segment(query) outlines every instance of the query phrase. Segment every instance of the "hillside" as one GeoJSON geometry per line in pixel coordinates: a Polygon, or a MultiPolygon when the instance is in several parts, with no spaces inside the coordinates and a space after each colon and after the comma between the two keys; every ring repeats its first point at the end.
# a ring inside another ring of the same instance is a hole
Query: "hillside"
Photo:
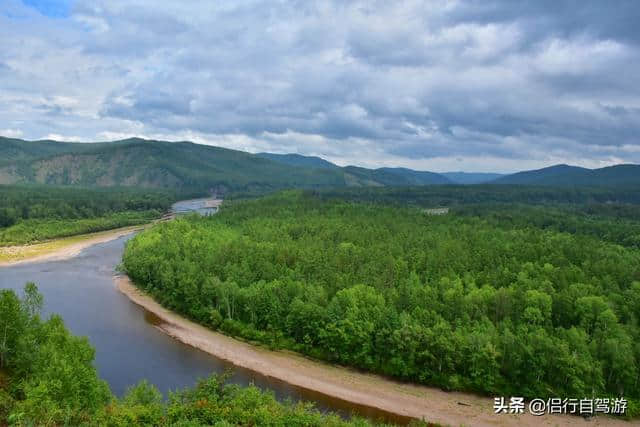
{"type": "Polygon", "coordinates": [[[94,186],[131,186],[225,191],[229,189],[258,189],[263,190],[292,186],[301,187],[344,186],[345,180],[342,172],[292,167],[247,153],[227,149],[184,142],[149,141],[135,138],[121,141],[89,144],[45,142],[33,142],[0,138],[0,154],[6,152],[11,161],[0,164],[0,184],[28,183],[94,186]]]}
{"type": "Polygon", "coordinates": [[[374,171],[378,173],[390,173],[399,177],[400,177],[406,181],[406,185],[421,185],[444,184],[452,184],[453,182],[441,174],[425,171],[417,171],[405,168],[381,168],[374,171]]]}
{"type": "Polygon", "coordinates": [[[479,184],[488,183],[504,176],[503,174],[493,173],[480,173],[458,172],[446,172],[441,174],[452,181],[457,184],[479,184]]]}
{"type": "Polygon", "coordinates": [[[344,170],[347,181],[355,185],[370,185],[374,186],[387,185],[395,186],[414,185],[450,184],[453,182],[440,174],[423,171],[417,171],[405,168],[392,168],[386,167],[375,169],[370,169],[354,166],[349,166],[342,168],[322,158],[313,156],[307,156],[296,154],[286,154],[258,153],[259,156],[285,164],[295,166],[328,169],[336,170],[340,169],[344,170]]]}
{"type": "Polygon", "coordinates": [[[14,164],[18,162],[31,160],[42,157],[83,150],[82,147],[77,144],[48,140],[34,141],[27,141],[11,138],[7,138],[0,136],[0,166],[14,164]]]}
{"type": "Polygon", "coordinates": [[[506,176],[493,181],[493,183],[502,184],[539,185],[564,186],[617,186],[640,185],[640,165],[625,164],[596,169],[589,169],[580,167],[565,165],[557,165],[541,169],[521,172],[506,176]]]}
{"type": "Polygon", "coordinates": [[[562,165],[507,175],[455,172],[442,174],[401,168],[388,168],[370,169],[354,166],[340,167],[321,158],[294,154],[251,153],[187,142],[168,142],[133,138],[119,141],[96,143],[73,143],[50,141],[29,141],[0,137],[0,184],[22,184],[26,183],[112,187],[117,186],[132,186],[152,188],[167,188],[192,191],[220,191],[237,190],[255,192],[294,187],[306,188],[382,186],[412,186],[454,184],[476,184],[488,182],[499,184],[577,186],[623,186],[640,185],[640,165],[619,165],[593,170],[574,166],[562,165]]]}
{"type": "Polygon", "coordinates": [[[353,166],[348,166],[343,169],[347,175],[347,179],[355,182],[360,181],[365,185],[380,186],[432,185],[439,184],[451,184],[451,181],[441,175],[431,172],[414,171],[409,169],[401,168],[389,168],[369,169],[353,166]]]}
{"type": "Polygon", "coordinates": [[[314,156],[307,156],[296,154],[286,154],[264,153],[258,153],[257,156],[258,156],[284,164],[292,166],[320,168],[327,169],[339,169],[340,167],[322,158],[314,156]]]}
{"type": "Polygon", "coordinates": [[[297,155],[256,155],[234,150],[185,142],[154,141],[135,138],[120,141],[97,143],[63,143],[52,141],[27,141],[0,137],[0,184],[22,184],[26,183],[92,186],[130,186],[223,192],[229,190],[267,191],[273,189],[292,187],[311,188],[357,186],[416,185],[450,183],[438,174],[400,169],[381,169],[373,170],[355,167],[342,168],[322,159],[297,155]]]}

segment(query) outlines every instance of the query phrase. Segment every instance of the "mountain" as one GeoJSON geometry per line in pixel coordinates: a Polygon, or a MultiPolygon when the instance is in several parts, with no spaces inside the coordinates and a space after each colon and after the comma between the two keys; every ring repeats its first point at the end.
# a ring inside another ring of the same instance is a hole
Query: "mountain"
{"type": "Polygon", "coordinates": [[[446,173],[439,173],[444,176],[453,182],[457,184],[477,184],[488,183],[504,176],[504,174],[492,173],[479,173],[457,172],[444,172],[446,173]]]}
{"type": "Polygon", "coordinates": [[[626,164],[618,165],[596,169],[588,169],[586,168],[562,164],[536,170],[525,171],[502,177],[492,182],[496,184],[546,185],[555,186],[615,186],[640,185],[640,165],[626,164]]]}
{"type": "Polygon", "coordinates": [[[0,184],[29,183],[90,186],[134,186],[222,192],[229,190],[256,191],[295,187],[306,188],[397,185],[443,183],[449,182],[436,174],[404,170],[384,169],[373,170],[354,167],[343,168],[321,159],[295,155],[277,155],[277,161],[266,156],[188,142],[169,142],[133,138],[119,141],[95,143],[69,143],[50,141],[28,141],[0,137],[0,184]]]}
{"type": "Polygon", "coordinates": [[[449,179],[438,173],[423,171],[417,171],[405,168],[388,168],[384,168],[376,169],[375,172],[388,174],[388,173],[402,178],[406,183],[401,185],[421,185],[444,184],[452,184],[453,182],[449,179]]]}
{"type": "MultiPolygon", "coordinates": [[[[458,183],[471,184],[492,178],[494,174],[449,173],[444,174],[400,168],[369,169],[355,166],[340,167],[321,158],[290,154],[285,155],[265,153],[257,155],[235,150],[186,142],[169,142],[134,138],[118,141],[95,143],[73,143],[50,141],[29,141],[0,137],[0,184],[30,183],[89,186],[131,186],[155,188],[170,188],[193,191],[220,191],[234,190],[259,192],[291,187],[306,188],[384,186],[435,185],[458,183]]],[[[538,170],[522,172],[498,178],[490,183],[503,184],[597,186],[640,185],[640,165],[619,165],[594,170],[566,165],[558,165],[538,170]]]]}
{"type": "Polygon", "coordinates": [[[0,166],[42,157],[76,151],[81,148],[77,144],[47,140],[37,141],[25,141],[19,139],[0,137],[0,166]]]}
{"type": "Polygon", "coordinates": [[[307,167],[329,169],[339,169],[340,167],[322,158],[313,156],[307,156],[296,154],[285,154],[263,153],[258,153],[257,156],[292,166],[303,167],[307,167]]]}
{"type": "Polygon", "coordinates": [[[388,168],[370,169],[353,166],[347,166],[343,168],[348,186],[397,186],[420,185],[452,184],[448,179],[438,174],[430,172],[421,172],[400,168],[388,168]]]}
{"type": "Polygon", "coordinates": [[[37,141],[33,142],[0,138],[0,155],[7,154],[13,160],[0,164],[0,184],[25,183],[94,186],[129,186],[175,188],[197,190],[218,189],[222,191],[229,189],[264,189],[290,187],[316,187],[345,185],[345,177],[339,172],[291,167],[244,152],[186,142],[153,141],[134,138],[120,141],[99,143],[61,143],[37,141]]]}
{"type": "Polygon", "coordinates": [[[452,181],[436,173],[419,171],[403,168],[388,168],[370,169],[354,166],[347,166],[342,168],[322,158],[313,156],[307,156],[296,154],[284,154],[260,153],[257,155],[266,158],[289,165],[294,166],[328,169],[342,169],[345,173],[347,180],[353,185],[370,185],[374,186],[387,185],[420,185],[443,184],[451,184],[452,181]]]}

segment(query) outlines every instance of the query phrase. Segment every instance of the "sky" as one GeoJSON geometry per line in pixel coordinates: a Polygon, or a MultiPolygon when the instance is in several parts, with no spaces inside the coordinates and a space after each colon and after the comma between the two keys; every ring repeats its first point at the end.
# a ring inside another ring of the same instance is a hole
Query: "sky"
{"type": "Polygon", "coordinates": [[[253,152],[295,153],[320,156],[342,165],[353,164],[367,167],[396,166],[435,171],[511,172],[563,163],[591,167],[640,162],[640,1],[538,0],[417,1],[203,0],[165,1],[139,0],[0,0],[0,135],[28,139],[48,139],[89,142],[121,139],[133,136],[167,140],[185,140],[253,152]]]}

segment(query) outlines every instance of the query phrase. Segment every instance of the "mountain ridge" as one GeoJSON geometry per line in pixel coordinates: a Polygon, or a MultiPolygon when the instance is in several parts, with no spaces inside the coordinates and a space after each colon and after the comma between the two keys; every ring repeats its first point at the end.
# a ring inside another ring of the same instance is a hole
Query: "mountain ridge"
{"type": "Polygon", "coordinates": [[[473,172],[468,172],[456,171],[454,172],[444,172],[440,174],[446,177],[452,181],[457,184],[461,184],[465,185],[470,184],[479,184],[490,183],[495,180],[502,177],[508,174],[495,173],[473,172]]]}
{"type": "Polygon", "coordinates": [[[181,188],[223,192],[228,190],[261,191],[295,187],[304,188],[467,184],[497,184],[568,186],[593,186],[640,185],[640,165],[623,164],[594,169],[562,164],[505,175],[486,173],[452,172],[437,173],[398,167],[386,167],[371,169],[355,166],[339,166],[319,157],[296,154],[252,153],[183,141],[174,142],[131,138],[114,141],[90,143],[61,142],[50,140],[28,141],[0,136],[0,184],[15,184],[28,183],[91,186],[135,186],[155,188],[181,188]]]}
{"type": "Polygon", "coordinates": [[[384,167],[372,169],[351,165],[341,167],[320,157],[295,154],[258,153],[257,155],[276,161],[293,166],[305,165],[305,166],[328,169],[343,169],[354,179],[361,179],[365,182],[371,182],[384,185],[418,185],[451,184],[455,182],[438,173],[426,171],[418,171],[406,168],[398,167],[384,167]]]}
{"type": "Polygon", "coordinates": [[[448,183],[446,179],[432,173],[419,173],[423,178],[417,182],[404,177],[402,173],[353,167],[341,167],[319,158],[312,159],[312,162],[320,163],[325,167],[308,167],[309,160],[304,156],[288,156],[289,161],[299,162],[299,165],[291,165],[246,152],[184,141],[172,142],[132,138],[109,142],[79,143],[44,141],[28,141],[0,136],[0,184],[38,183],[43,184],[92,186],[135,186],[155,188],[171,188],[194,189],[223,192],[228,190],[261,191],[292,187],[309,188],[355,186],[371,186],[448,183]]]}
{"type": "Polygon", "coordinates": [[[538,185],[561,186],[593,186],[640,185],[640,165],[630,164],[622,164],[593,169],[563,164],[559,164],[544,168],[519,172],[496,179],[491,183],[500,184],[538,185]]]}

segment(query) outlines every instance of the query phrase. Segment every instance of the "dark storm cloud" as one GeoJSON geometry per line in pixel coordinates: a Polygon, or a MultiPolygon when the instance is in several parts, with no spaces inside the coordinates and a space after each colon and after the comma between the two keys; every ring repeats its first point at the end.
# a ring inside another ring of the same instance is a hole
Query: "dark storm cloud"
{"type": "Polygon", "coordinates": [[[538,39],[547,37],[551,34],[566,38],[586,32],[596,38],[605,39],[617,39],[627,42],[640,43],[640,34],[636,29],[636,24],[640,18],[640,11],[636,0],[619,0],[615,2],[599,1],[569,0],[560,1],[554,0],[548,0],[528,1],[524,0],[496,1],[489,0],[483,1],[475,0],[467,3],[466,7],[458,9],[450,15],[450,22],[463,21],[469,21],[485,23],[498,22],[520,22],[527,27],[527,32],[531,39],[538,39]]]}
{"type": "Polygon", "coordinates": [[[323,155],[348,163],[375,165],[387,163],[441,170],[452,164],[468,169],[508,169],[559,162],[577,163],[592,166],[617,162],[640,162],[640,30],[640,5],[634,1],[618,1],[614,5],[598,1],[321,1],[155,2],[148,0],[74,1],[66,19],[51,19],[13,0],[0,14],[0,75],[11,75],[0,83],[0,122],[8,123],[6,128],[35,138],[49,134],[93,140],[128,135],[189,139],[251,150],[293,151],[323,155]]]}

